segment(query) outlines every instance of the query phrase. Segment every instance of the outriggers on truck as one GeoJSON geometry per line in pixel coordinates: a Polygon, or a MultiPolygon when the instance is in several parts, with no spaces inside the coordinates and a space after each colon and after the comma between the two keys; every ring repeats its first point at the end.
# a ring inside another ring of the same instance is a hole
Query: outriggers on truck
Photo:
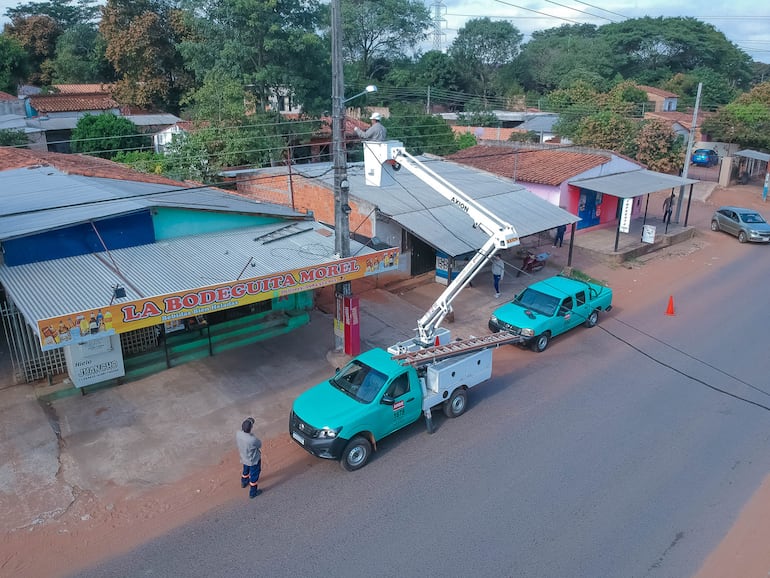
{"type": "Polygon", "coordinates": [[[351,471],[364,467],[380,439],[425,416],[428,432],[433,433],[432,410],[440,406],[448,417],[460,416],[467,408],[467,389],[490,379],[492,371],[492,349],[504,343],[518,342],[522,337],[505,332],[452,342],[449,330],[439,326],[451,310],[452,302],[497,251],[518,245],[519,239],[513,226],[495,215],[408,153],[399,141],[365,142],[365,166],[367,185],[382,186],[384,180],[393,180],[393,172],[406,169],[471,217],[474,226],[490,236],[487,241],[418,321],[416,336],[388,347],[387,351],[376,348],[357,356],[331,378],[306,391],[295,400],[289,423],[290,436],[313,456],[329,459],[339,459],[343,468],[351,471]]]}

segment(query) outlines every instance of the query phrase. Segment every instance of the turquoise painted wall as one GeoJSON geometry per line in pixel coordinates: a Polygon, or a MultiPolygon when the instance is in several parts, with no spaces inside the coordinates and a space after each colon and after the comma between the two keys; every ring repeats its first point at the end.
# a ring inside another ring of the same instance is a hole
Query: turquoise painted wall
{"type": "Polygon", "coordinates": [[[198,234],[231,230],[238,228],[281,222],[285,219],[277,217],[228,213],[219,213],[215,212],[158,207],[153,210],[152,217],[156,240],[163,240],[198,234]]]}

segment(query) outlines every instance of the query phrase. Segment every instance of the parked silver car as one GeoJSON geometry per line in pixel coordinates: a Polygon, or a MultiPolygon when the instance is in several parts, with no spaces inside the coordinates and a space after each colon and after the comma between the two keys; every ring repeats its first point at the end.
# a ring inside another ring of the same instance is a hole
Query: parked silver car
{"type": "Polygon", "coordinates": [[[758,212],[752,209],[729,206],[724,206],[716,210],[711,221],[711,231],[724,231],[738,237],[739,242],[744,243],[748,241],[757,242],[770,242],[770,226],[758,212]]]}

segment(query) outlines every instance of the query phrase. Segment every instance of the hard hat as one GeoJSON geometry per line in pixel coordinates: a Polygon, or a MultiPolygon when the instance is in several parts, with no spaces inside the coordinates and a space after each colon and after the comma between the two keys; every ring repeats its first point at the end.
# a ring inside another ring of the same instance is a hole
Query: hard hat
{"type": "Polygon", "coordinates": [[[381,120],[382,117],[380,113],[378,112],[373,112],[370,117],[370,120],[381,120]]]}

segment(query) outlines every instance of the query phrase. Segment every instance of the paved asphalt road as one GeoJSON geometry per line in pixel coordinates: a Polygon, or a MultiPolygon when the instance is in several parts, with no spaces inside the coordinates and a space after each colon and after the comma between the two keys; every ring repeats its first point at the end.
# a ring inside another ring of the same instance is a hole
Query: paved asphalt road
{"type": "Polygon", "coordinates": [[[385,441],[371,463],[358,473],[344,473],[336,463],[322,462],[259,497],[210,514],[131,553],[78,576],[356,576],[679,577],[692,575],[728,530],[739,511],[766,474],[770,446],[769,411],[726,394],[732,394],[770,407],[767,379],[770,361],[766,353],[766,317],[770,269],[755,265],[767,257],[766,247],[747,246],[741,257],[694,283],[676,288],[681,298],[676,316],[663,318],[660,305],[615,311],[601,319],[599,328],[581,329],[554,341],[543,355],[508,347],[497,351],[494,379],[471,392],[469,412],[455,420],[437,419],[438,432],[428,436],[421,421],[385,441]]]}

